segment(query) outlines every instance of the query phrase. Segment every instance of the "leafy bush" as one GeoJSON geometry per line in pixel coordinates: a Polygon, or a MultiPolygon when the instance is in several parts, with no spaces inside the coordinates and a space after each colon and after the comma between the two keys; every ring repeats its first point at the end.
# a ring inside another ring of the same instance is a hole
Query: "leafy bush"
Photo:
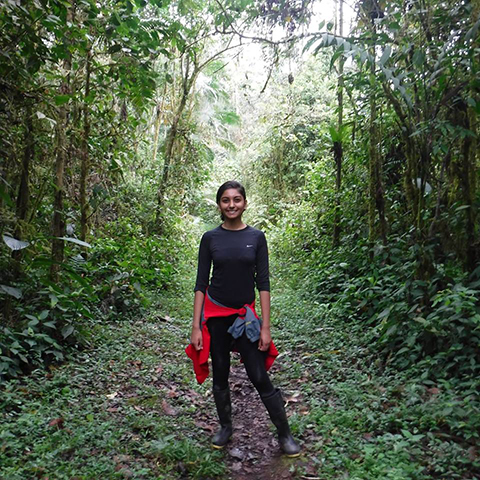
{"type": "MultiPolygon", "coordinates": [[[[391,236],[388,246],[378,245],[371,247],[365,237],[359,236],[360,229],[355,234],[344,235],[342,246],[336,249],[331,248],[331,238],[321,234],[321,222],[306,211],[309,205],[305,202],[289,210],[268,235],[280,259],[273,259],[274,277],[281,283],[286,283],[302,291],[304,295],[330,305],[331,310],[340,321],[363,325],[368,328],[369,347],[382,357],[382,364],[393,364],[403,370],[421,362],[426,371],[425,378],[442,378],[478,375],[480,356],[478,345],[480,341],[480,267],[470,275],[465,274],[459,263],[447,258],[444,263],[434,264],[435,270],[427,279],[417,278],[420,254],[415,244],[406,236],[391,236]]],[[[362,226],[357,219],[358,230],[362,226]]]]}
{"type": "Polygon", "coordinates": [[[89,336],[87,322],[94,319],[92,302],[96,300],[93,290],[87,281],[73,272],[66,271],[63,280],[63,288],[43,278],[29,277],[29,284],[23,283],[23,299],[14,301],[11,325],[3,328],[0,332],[0,347],[1,351],[0,376],[15,376],[22,372],[28,372],[34,368],[55,362],[63,361],[67,346],[83,347],[87,345],[89,336]]]}

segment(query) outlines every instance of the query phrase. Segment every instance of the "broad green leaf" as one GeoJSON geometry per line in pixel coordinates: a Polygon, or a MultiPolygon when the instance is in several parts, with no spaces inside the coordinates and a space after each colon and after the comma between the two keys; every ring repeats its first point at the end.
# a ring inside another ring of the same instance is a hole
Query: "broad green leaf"
{"type": "Polygon", "coordinates": [[[343,44],[338,48],[337,48],[332,57],[330,63],[330,69],[332,69],[335,62],[343,53],[344,51],[344,46],[343,44]]]}
{"type": "Polygon", "coordinates": [[[59,106],[66,104],[72,97],[71,95],[67,94],[63,95],[59,95],[55,96],[55,103],[58,107],[59,106]]]}
{"type": "Polygon", "coordinates": [[[380,66],[382,66],[387,62],[391,55],[392,51],[391,46],[389,45],[387,45],[379,61],[380,66]]]}
{"type": "Polygon", "coordinates": [[[78,245],[85,247],[91,248],[92,246],[92,245],[88,243],[72,237],[56,237],[62,240],[77,244],[78,245]]]}
{"type": "Polygon", "coordinates": [[[33,327],[39,324],[39,319],[37,318],[33,318],[35,319],[30,320],[30,322],[28,322],[28,327],[33,327]]]}
{"type": "Polygon", "coordinates": [[[29,246],[30,244],[29,242],[21,241],[9,236],[4,234],[2,238],[4,242],[11,250],[15,250],[14,251],[23,249],[29,246]]]}
{"type": "Polygon", "coordinates": [[[310,49],[313,44],[318,41],[318,38],[316,37],[311,37],[306,43],[303,49],[302,53],[303,53],[310,49]]]}
{"type": "Polygon", "coordinates": [[[71,325],[67,325],[62,328],[61,332],[64,339],[71,335],[73,333],[74,329],[75,328],[71,325]]]}
{"type": "Polygon", "coordinates": [[[10,295],[18,299],[20,299],[22,296],[22,292],[20,289],[12,287],[5,285],[0,285],[0,289],[2,290],[9,295],[10,295]]]}
{"type": "Polygon", "coordinates": [[[477,36],[478,31],[480,27],[480,18],[478,18],[478,19],[475,23],[467,33],[464,40],[469,41],[473,39],[477,36]]]}
{"type": "Polygon", "coordinates": [[[414,54],[412,59],[413,63],[417,68],[420,68],[425,65],[424,64],[426,59],[425,53],[424,52],[420,50],[416,50],[414,54]]]}

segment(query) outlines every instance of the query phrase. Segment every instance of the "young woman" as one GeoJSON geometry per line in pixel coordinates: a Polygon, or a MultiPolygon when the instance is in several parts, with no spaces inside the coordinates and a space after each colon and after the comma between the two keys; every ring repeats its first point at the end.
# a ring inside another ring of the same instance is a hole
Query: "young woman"
{"type": "Polygon", "coordinates": [[[280,447],[289,456],[299,456],[300,448],[291,435],[280,391],[273,386],[267,372],[278,352],[272,341],[270,331],[270,287],[267,243],[263,232],[245,224],[242,219],[247,203],[244,186],[234,181],[228,181],[218,189],[216,200],[223,222],[220,226],[205,233],[200,243],[191,340],[187,353],[193,361],[198,382],[202,383],[208,375],[208,356],[211,355],[213,372],[213,393],[221,428],[213,437],[212,444],[214,448],[224,448],[232,435],[231,406],[228,381],[230,366],[230,352],[232,347],[240,353],[249,378],[257,390],[277,430],[280,447]],[[258,289],[263,323],[255,312],[255,285],[258,289]],[[210,268],[213,261],[213,272],[210,279],[210,268]]]}

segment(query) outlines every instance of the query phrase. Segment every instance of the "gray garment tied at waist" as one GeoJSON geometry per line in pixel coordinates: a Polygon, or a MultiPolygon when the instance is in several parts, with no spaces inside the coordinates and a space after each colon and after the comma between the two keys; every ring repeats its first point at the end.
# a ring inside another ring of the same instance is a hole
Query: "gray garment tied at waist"
{"type": "MultiPolygon", "coordinates": [[[[245,308],[246,313],[243,317],[239,316],[237,317],[232,325],[227,331],[236,339],[242,336],[244,332],[251,342],[259,341],[262,322],[260,318],[257,318],[252,309],[247,305],[241,308],[245,308]]],[[[229,308],[215,300],[207,293],[211,302],[223,308],[229,308]]]]}

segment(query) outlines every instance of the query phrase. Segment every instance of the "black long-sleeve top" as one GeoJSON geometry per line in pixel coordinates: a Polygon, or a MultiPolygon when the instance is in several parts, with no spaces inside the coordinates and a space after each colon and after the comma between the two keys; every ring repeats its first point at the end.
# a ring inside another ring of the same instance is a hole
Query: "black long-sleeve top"
{"type": "Polygon", "coordinates": [[[205,293],[208,286],[210,296],[215,300],[227,306],[238,308],[255,300],[255,284],[259,291],[270,291],[268,253],[266,238],[263,232],[248,225],[243,230],[228,230],[220,226],[205,233],[202,237],[199,250],[197,277],[194,291],[201,291],[205,293]],[[209,279],[212,260],[213,262],[213,271],[211,279],[209,279]]]}

